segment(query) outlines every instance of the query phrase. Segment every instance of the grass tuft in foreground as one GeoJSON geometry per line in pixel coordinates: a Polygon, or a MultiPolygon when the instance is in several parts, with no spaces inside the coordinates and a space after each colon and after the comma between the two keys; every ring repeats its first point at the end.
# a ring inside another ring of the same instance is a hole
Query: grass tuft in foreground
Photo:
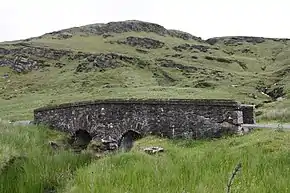
{"type": "Polygon", "coordinates": [[[3,193],[29,193],[27,192],[36,193],[54,191],[65,184],[67,180],[71,179],[75,170],[80,167],[90,163],[90,156],[82,154],[78,155],[68,151],[62,150],[57,152],[52,150],[48,144],[49,140],[62,137],[59,133],[46,129],[48,128],[26,127],[16,127],[8,126],[4,124],[0,124],[0,192],[3,193]]]}
{"type": "Polygon", "coordinates": [[[33,126],[25,127],[14,127],[0,124],[0,192],[6,193],[47,192],[70,193],[101,193],[105,192],[116,193],[134,192],[147,193],[206,192],[220,193],[226,191],[228,180],[237,163],[242,163],[242,168],[233,181],[232,192],[247,192],[251,193],[264,192],[289,192],[290,166],[290,132],[266,131],[257,131],[245,136],[206,141],[180,140],[172,140],[153,137],[147,137],[137,141],[132,151],[127,153],[121,153],[110,155],[100,159],[92,160],[88,154],[76,154],[67,150],[53,151],[48,144],[49,140],[62,139],[64,135],[46,128],[33,126]],[[160,146],[165,148],[165,152],[155,155],[149,155],[143,152],[143,148],[149,146],[160,146]]]}
{"type": "Polygon", "coordinates": [[[165,139],[147,138],[138,142],[133,152],[115,155],[111,157],[107,157],[78,170],[76,175],[66,188],[65,193],[106,192],[136,192],[148,193],[154,192],[158,193],[195,192],[225,192],[228,180],[233,170],[237,163],[241,162],[243,166],[241,172],[238,173],[233,183],[232,192],[247,192],[251,193],[264,192],[288,192],[290,188],[289,180],[290,176],[290,133],[286,132],[268,131],[258,131],[246,136],[205,142],[181,141],[170,141],[165,139]],[[148,155],[142,152],[142,148],[150,145],[158,145],[164,147],[167,152],[154,156],[148,155]]]}

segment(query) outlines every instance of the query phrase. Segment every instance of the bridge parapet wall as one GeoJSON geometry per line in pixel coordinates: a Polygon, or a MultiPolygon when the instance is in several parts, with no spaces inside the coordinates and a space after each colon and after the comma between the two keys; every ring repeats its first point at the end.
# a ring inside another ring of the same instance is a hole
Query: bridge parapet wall
{"type": "Polygon", "coordinates": [[[97,139],[105,138],[109,136],[116,139],[128,130],[135,130],[144,135],[149,134],[155,134],[171,138],[192,138],[194,139],[220,137],[225,133],[236,133],[241,128],[237,125],[243,124],[243,110],[247,109],[247,115],[251,115],[249,108],[243,108],[239,102],[228,100],[201,99],[189,100],[172,99],[170,100],[102,100],[70,103],[36,109],[34,110],[34,119],[35,123],[41,123],[46,124],[58,130],[66,132],[73,133],[81,129],[88,131],[90,135],[97,139]],[[230,122],[230,124],[223,124],[226,122],[230,122]]]}

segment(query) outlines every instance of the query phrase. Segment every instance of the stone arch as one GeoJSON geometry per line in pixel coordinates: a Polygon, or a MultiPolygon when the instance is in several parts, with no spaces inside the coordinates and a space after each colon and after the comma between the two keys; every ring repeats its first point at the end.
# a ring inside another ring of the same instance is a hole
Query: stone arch
{"type": "Polygon", "coordinates": [[[86,148],[92,139],[92,137],[89,132],[85,130],[80,129],[76,131],[72,137],[72,141],[73,145],[77,147],[77,148],[84,149],[86,148]]]}
{"type": "Polygon", "coordinates": [[[132,130],[127,130],[127,131],[123,133],[118,141],[119,150],[120,149],[124,151],[130,151],[132,149],[134,142],[135,141],[141,138],[142,138],[141,132],[140,134],[138,131],[132,130]]]}

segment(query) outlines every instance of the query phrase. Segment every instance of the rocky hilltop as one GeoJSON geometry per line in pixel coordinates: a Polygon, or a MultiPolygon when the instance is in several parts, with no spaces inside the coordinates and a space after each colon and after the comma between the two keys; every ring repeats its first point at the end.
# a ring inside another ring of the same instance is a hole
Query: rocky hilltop
{"type": "Polygon", "coordinates": [[[32,108],[52,103],[60,103],[69,100],[74,101],[79,99],[100,98],[126,98],[130,97],[139,98],[171,98],[233,98],[242,102],[255,104],[262,108],[279,101],[283,104],[288,101],[290,86],[290,62],[289,58],[290,50],[290,40],[258,37],[217,37],[204,40],[188,33],[177,30],[170,30],[158,24],[140,21],[131,20],[127,21],[111,22],[104,24],[94,24],[71,28],[47,33],[41,36],[17,41],[0,43],[0,71],[2,78],[0,84],[0,93],[3,103],[9,101],[28,100],[33,92],[34,100],[42,100],[38,104],[28,105],[32,108]],[[42,98],[45,93],[46,99],[42,98]],[[60,96],[64,97],[63,101],[60,96]]]}
{"type": "Polygon", "coordinates": [[[146,22],[134,20],[127,20],[129,21],[110,22],[106,24],[95,24],[87,25],[79,27],[71,28],[53,32],[45,34],[44,36],[47,35],[56,35],[61,38],[68,38],[77,33],[82,33],[83,36],[96,35],[102,35],[105,37],[109,35],[107,34],[114,33],[137,32],[150,32],[155,33],[162,36],[168,35],[174,37],[181,38],[185,40],[193,39],[196,40],[200,40],[201,42],[201,38],[197,37],[194,36],[188,33],[176,30],[169,30],[160,25],[153,23],[146,22]]]}

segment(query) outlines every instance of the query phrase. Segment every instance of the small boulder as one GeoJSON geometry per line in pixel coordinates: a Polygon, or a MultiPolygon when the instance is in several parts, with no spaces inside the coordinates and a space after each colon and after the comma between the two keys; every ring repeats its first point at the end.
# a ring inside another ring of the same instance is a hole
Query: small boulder
{"type": "Polygon", "coordinates": [[[144,151],[148,154],[155,154],[160,152],[164,152],[164,148],[160,147],[146,147],[148,148],[144,148],[144,151]]]}
{"type": "Polygon", "coordinates": [[[17,121],[13,122],[13,126],[25,126],[33,124],[33,121],[29,120],[24,120],[20,121],[17,121]]]}

